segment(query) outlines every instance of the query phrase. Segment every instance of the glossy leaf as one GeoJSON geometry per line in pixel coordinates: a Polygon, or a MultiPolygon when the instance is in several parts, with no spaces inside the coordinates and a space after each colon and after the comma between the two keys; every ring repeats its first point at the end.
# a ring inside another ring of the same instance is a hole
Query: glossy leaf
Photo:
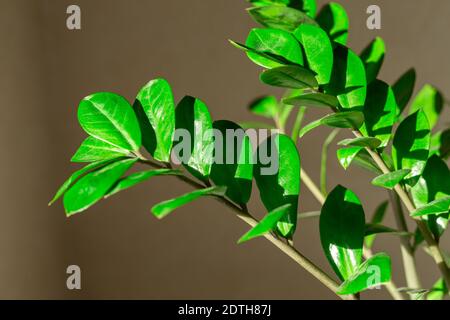
{"type": "Polygon", "coordinates": [[[290,238],[296,230],[297,218],[298,199],[300,191],[300,174],[301,168],[300,157],[293,141],[287,135],[279,134],[270,137],[259,145],[257,150],[258,160],[254,170],[255,179],[260,193],[260,197],[266,209],[270,212],[284,205],[290,204],[289,212],[277,225],[277,230],[283,237],[290,238]],[[275,161],[264,161],[268,154],[275,154],[271,158],[279,163],[272,163],[275,161]]]}
{"type": "Polygon", "coordinates": [[[437,200],[433,201],[426,205],[414,211],[411,215],[413,217],[420,217],[430,215],[436,215],[445,214],[449,212],[450,208],[450,197],[445,197],[437,200]]]}
{"type": "Polygon", "coordinates": [[[339,101],[333,96],[322,93],[308,93],[299,96],[283,99],[283,103],[299,107],[303,106],[308,107],[327,108],[331,108],[336,109],[339,105],[339,101]]]}
{"type": "Polygon", "coordinates": [[[83,99],[80,104],[78,110],[78,117],[81,127],[90,135],[95,138],[106,142],[124,150],[135,151],[139,149],[141,145],[141,134],[137,118],[132,108],[126,99],[116,94],[110,93],[96,93],[83,99]]]}
{"type": "Polygon", "coordinates": [[[437,123],[444,106],[444,99],[441,93],[434,87],[428,84],[423,87],[414,100],[411,106],[410,110],[410,114],[414,113],[419,110],[423,110],[430,124],[430,128],[433,129],[437,123]]]}
{"type": "MultiPolygon", "coordinates": [[[[377,225],[381,224],[385,216],[389,202],[385,201],[379,205],[376,209],[374,214],[371,220],[371,224],[376,225],[377,225]]],[[[369,249],[371,249],[375,240],[377,234],[369,235],[366,234],[365,239],[365,246],[369,249]]]]}
{"type": "MultiPolygon", "coordinates": [[[[304,61],[302,50],[299,43],[291,33],[282,30],[272,29],[252,29],[246,41],[246,46],[251,48],[259,52],[267,53],[282,57],[293,64],[303,65],[304,61]]],[[[273,68],[282,66],[282,65],[264,57],[257,53],[253,52],[248,52],[248,57],[255,63],[266,68],[273,68]]]]}
{"type": "Polygon", "coordinates": [[[272,119],[277,115],[278,111],[278,102],[275,96],[264,96],[266,97],[259,98],[252,102],[249,107],[250,111],[255,114],[261,116],[271,119],[272,119]]]}
{"type": "Polygon", "coordinates": [[[357,155],[359,153],[364,149],[360,147],[352,147],[350,148],[346,148],[338,149],[337,152],[337,157],[339,161],[339,162],[345,170],[347,170],[357,155]]]}
{"type": "Polygon", "coordinates": [[[397,103],[398,107],[397,114],[397,118],[401,114],[408,104],[413,94],[416,80],[416,73],[415,69],[409,69],[406,73],[401,76],[392,87],[397,103]]]}
{"type": "Polygon", "coordinates": [[[55,195],[53,199],[49,202],[49,206],[56,202],[72,185],[80,178],[88,173],[101,168],[110,163],[114,161],[114,159],[110,159],[108,160],[98,161],[90,164],[75,172],[68,178],[58,190],[55,195]]]}
{"type": "Polygon", "coordinates": [[[154,206],[151,210],[154,215],[159,219],[161,219],[165,217],[177,209],[202,197],[207,196],[223,196],[226,191],[226,187],[220,187],[216,186],[208,188],[194,191],[183,195],[174,199],[168,200],[160,203],[154,206]]]}
{"type": "Polygon", "coordinates": [[[289,65],[294,64],[281,56],[268,52],[259,51],[248,46],[234,41],[233,40],[229,40],[229,41],[234,47],[247,53],[247,55],[251,55],[253,57],[258,57],[257,60],[266,63],[264,64],[268,66],[270,65],[274,67],[278,66],[289,65]]]}
{"type": "Polygon", "coordinates": [[[379,147],[381,143],[380,139],[369,137],[357,137],[359,138],[347,139],[343,140],[338,143],[338,145],[344,146],[361,147],[366,147],[371,149],[375,149],[379,147]]]}
{"type": "Polygon", "coordinates": [[[264,26],[264,27],[277,29],[284,30],[289,32],[293,32],[296,28],[302,24],[308,24],[317,25],[317,23],[310,17],[307,14],[295,9],[287,7],[274,5],[274,6],[255,7],[247,10],[254,20],[264,26]]]}
{"type": "Polygon", "coordinates": [[[425,114],[421,110],[407,117],[399,126],[395,134],[393,143],[392,154],[394,161],[395,170],[405,169],[409,169],[412,171],[406,178],[411,178],[419,176],[423,171],[429,154],[430,142],[430,130],[428,121],[425,114]]]}
{"type": "Polygon", "coordinates": [[[365,105],[367,90],[367,83],[364,65],[361,59],[351,50],[341,45],[337,45],[334,51],[334,62],[332,76],[329,84],[325,89],[325,93],[333,95],[337,97],[343,109],[361,108],[365,105]]]}
{"type": "Polygon", "coordinates": [[[113,195],[120,192],[130,188],[136,185],[144,182],[155,176],[170,175],[179,175],[182,173],[178,170],[164,169],[160,169],[158,170],[151,170],[139,172],[134,173],[126,177],[122,178],[109,190],[105,196],[105,198],[111,197],[113,195]]]}
{"type": "Polygon", "coordinates": [[[143,145],[152,156],[156,160],[169,163],[175,130],[175,106],[174,99],[170,85],[165,79],[157,79],[149,82],[140,90],[137,96],[133,107],[137,115],[143,136],[143,145]]]}
{"type": "Polygon", "coordinates": [[[348,37],[349,23],[349,19],[344,7],[337,3],[331,2],[322,8],[317,17],[316,20],[319,24],[330,36],[332,40],[345,46],[348,37]]]}
{"type": "Polygon", "coordinates": [[[365,229],[365,222],[364,211],[358,198],[353,192],[341,186],[337,186],[328,196],[324,205],[321,210],[320,225],[320,236],[323,249],[327,258],[334,270],[341,280],[349,279],[356,271],[361,263],[362,257],[362,251],[365,229]]]}
{"type": "Polygon", "coordinates": [[[249,2],[256,6],[282,5],[296,9],[300,10],[306,13],[311,17],[314,17],[316,13],[317,7],[316,1],[314,0],[248,0],[248,2],[249,2]]]}
{"type": "Polygon", "coordinates": [[[294,89],[313,88],[317,88],[318,86],[317,80],[315,78],[315,74],[311,71],[305,68],[298,66],[284,66],[264,71],[261,75],[260,78],[263,83],[273,86],[294,89]]]}
{"type": "Polygon", "coordinates": [[[407,169],[404,169],[392,172],[391,172],[377,177],[372,180],[372,184],[376,186],[388,189],[392,189],[404,179],[411,171],[412,170],[407,169]]]}
{"type": "Polygon", "coordinates": [[[385,56],[385,50],[386,52],[385,44],[382,38],[376,37],[369,45],[369,46],[364,49],[360,56],[365,66],[367,81],[368,85],[369,84],[376,80],[381,69],[385,56]]]}
{"type": "Polygon", "coordinates": [[[64,206],[68,217],[87,209],[93,205],[101,199],[130,167],[138,160],[136,159],[125,159],[111,163],[96,171],[87,174],[77,181],[64,195],[64,206]]]}
{"type": "Polygon", "coordinates": [[[187,130],[190,136],[191,150],[191,154],[189,160],[184,165],[193,170],[192,173],[201,178],[209,176],[213,160],[214,138],[212,134],[212,121],[207,106],[200,100],[186,95],[181,101],[176,108],[176,128],[187,130]]]}
{"type": "Polygon", "coordinates": [[[264,235],[276,229],[277,225],[289,212],[291,205],[287,204],[270,212],[253,228],[239,239],[238,243],[240,244],[253,239],[264,235]]]}
{"type": "Polygon", "coordinates": [[[301,129],[300,133],[300,137],[302,137],[312,130],[320,126],[321,125],[325,125],[334,128],[351,128],[356,129],[360,127],[364,121],[364,117],[362,112],[354,111],[348,112],[342,112],[328,115],[322,118],[312,122],[301,129]]]}
{"type": "Polygon", "coordinates": [[[252,187],[253,171],[252,146],[249,138],[245,133],[243,129],[233,122],[222,120],[213,123],[213,128],[219,131],[222,137],[220,144],[216,143],[216,156],[219,160],[214,162],[211,171],[211,179],[215,184],[227,187],[226,196],[236,203],[241,204],[246,204],[250,198],[252,187]],[[222,157],[219,157],[217,153],[221,153],[222,157]]]}
{"type": "Polygon", "coordinates": [[[302,45],[305,52],[306,58],[309,68],[317,74],[318,83],[322,85],[329,83],[333,67],[333,49],[329,37],[323,29],[312,25],[303,24],[294,31],[294,35],[302,45]]]}
{"type": "Polygon", "coordinates": [[[71,160],[73,162],[93,162],[117,158],[127,156],[131,153],[126,150],[117,147],[101,140],[99,140],[93,137],[87,137],[81,145],[71,160]]]}
{"type": "Polygon", "coordinates": [[[396,114],[397,106],[394,94],[389,85],[379,80],[375,80],[369,85],[368,89],[366,102],[363,110],[365,118],[364,124],[361,128],[361,132],[366,136],[375,137],[381,141],[381,147],[385,147],[391,138],[393,126],[396,120],[396,114]]]}
{"type": "Polygon", "coordinates": [[[380,253],[367,260],[356,269],[353,275],[341,285],[338,290],[338,294],[344,295],[355,294],[388,282],[391,280],[391,259],[386,253],[380,253]]]}

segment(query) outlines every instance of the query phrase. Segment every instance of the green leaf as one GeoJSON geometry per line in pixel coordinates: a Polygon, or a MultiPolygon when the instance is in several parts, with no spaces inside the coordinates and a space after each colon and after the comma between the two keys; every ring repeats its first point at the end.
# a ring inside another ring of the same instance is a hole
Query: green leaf
{"type": "Polygon", "coordinates": [[[287,204],[270,212],[253,228],[239,239],[238,243],[241,244],[245,242],[264,235],[276,229],[277,225],[283,217],[287,215],[291,206],[290,204],[287,204]]]}
{"type": "Polygon", "coordinates": [[[443,278],[442,278],[438,280],[433,286],[430,293],[427,296],[427,300],[444,300],[445,295],[448,293],[448,290],[445,282],[443,278]]]}
{"type": "Polygon", "coordinates": [[[309,124],[303,127],[300,132],[300,138],[307,134],[307,133],[321,125],[325,125],[334,128],[348,128],[357,129],[361,126],[364,121],[364,116],[362,112],[356,111],[350,111],[348,112],[342,112],[328,115],[309,124]]]}
{"type": "Polygon", "coordinates": [[[269,124],[260,122],[240,122],[239,124],[244,130],[251,129],[262,129],[275,130],[276,128],[273,124],[269,124]]]}
{"type": "Polygon", "coordinates": [[[260,197],[267,211],[270,212],[284,205],[290,204],[289,212],[277,225],[277,230],[283,237],[290,238],[295,232],[297,221],[298,198],[300,193],[300,177],[301,165],[300,158],[295,143],[287,136],[282,134],[278,134],[270,137],[259,145],[257,152],[258,156],[257,163],[254,168],[254,175],[260,193],[260,197]]]}
{"type": "Polygon", "coordinates": [[[330,3],[323,7],[317,16],[316,20],[319,24],[330,36],[332,40],[345,46],[348,36],[349,25],[349,21],[348,16],[344,8],[339,4],[334,2],[330,2],[330,3]]]}
{"type": "Polygon", "coordinates": [[[315,0],[249,0],[247,1],[251,3],[255,6],[263,6],[278,5],[282,5],[296,9],[300,10],[308,14],[308,16],[312,17],[313,18],[315,16],[317,8],[317,4],[316,4],[315,0]]]}
{"type": "Polygon", "coordinates": [[[92,163],[73,173],[63,184],[58,190],[55,195],[53,199],[49,202],[49,206],[56,202],[77,180],[86,174],[93,171],[103,167],[108,164],[114,161],[116,159],[109,159],[107,160],[99,161],[92,163]]]}
{"type": "MultiPolygon", "coordinates": [[[[214,140],[212,132],[212,121],[207,107],[203,101],[186,95],[180,102],[176,108],[176,130],[183,129],[189,133],[191,150],[189,160],[182,163],[191,169],[191,173],[200,178],[205,178],[209,176],[213,160],[214,140]]],[[[178,144],[176,142],[174,148],[175,149],[178,144]]]]}
{"type": "Polygon", "coordinates": [[[359,138],[347,139],[343,140],[338,143],[338,145],[344,146],[361,147],[366,147],[371,149],[375,149],[379,147],[381,145],[381,141],[379,139],[370,137],[357,137],[359,138]]]}
{"type": "Polygon", "coordinates": [[[392,172],[391,172],[377,177],[372,180],[372,184],[376,186],[388,189],[392,189],[402,181],[411,171],[412,170],[407,169],[404,169],[392,172]]]}
{"type": "Polygon", "coordinates": [[[249,107],[250,111],[255,114],[261,116],[271,119],[272,119],[277,115],[278,111],[278,102],[275,96],[264,96],[266,97],[259,98],[252,102],[249,107]]]}
{"type": "Polygon", "coordinates": [[[327,33],[320,28],[312,25],[303,24],[294,31],[294,35],[302,45],[305,52],[309,68],[317,74],[318,83],[322,85],[329,83],[333,67],[333,49],[327,33]]]}
{"type": "Polygon", "coordinates": [[[325,89],[325,93],[333,95],[337,97],[343,109],[361,108],[365,105],[367,90],[367,83],[364,65],[361,59],[351,50],[341,45],[337,45],[334,51],[334,63],[332,76],[329,84],[325,89]]]}
{"type": "Polygon", "coordinates": [[[215,150],[217,159],[214,162],[211,171],[211,179],[215,184],[227,187],[226,196],[234,202],[242,205],[247,203],[250,198],[252,189],[253,169],[253,158],[252,154],[253,150],[250,140],[243,129],[233,122],[223,120],[214,122],[212,127],[221,133],[222,139],[216,140],[216,148],[215,150]],[[221,153],[221,157],[216,153],[221,153]]]}
{"type": "Polygon", "coordinates": [[[289,65],[294,64],[288,60],[287,60],[281,56],[268,52],[259,51],[243,44],[236,42],[232,40],[228,40],[234,47],[247,53],[247,55],[251,55],[250,54],[254,57],[258,57],[258,61],[264,61],[265,65],[278,66],[289,65]]]}
{"type": "Polygon", "coordinates": [[[364,49],[360,56],[365,66],[367,79],[367,83],[369,84],[376,80],[381,69],[385,56],[385,50],[386,52],[385,44],[382,38],[376,37],[369,45],[368,47],[364,49]]]}
{"type": "Polygon", "coordinates": [[[327,258],[334,270],[341,280],[345,280],[349,278],[354,274],[361,262],[362,258],[362,251],[365,229],[365,222],[364,211],[358,198],[353,192],[341,186],[337,186],[328,196],[324,205],[321,210],[320,223],[320,236],[323,249],[327,258]]]}
{"type": "Polygon", "coordinates": [[[336,97],[322,93],[308,93],[299,96],[283,99],[283,103],[299,107],[303,106],[308,107],[327,108],[331,108],[335,109],[339,106],[339,102],[336,97]]]}
{"type": "Polygon", "coordinates": [[[356,269],[353,275],[341,285],[338,290],[338,294],[342,295],[355,294],[388,282],[391,280],[391,259],[386,253],[380,253],[367,260],[356,269]]]}
{"type": "Polygon", "coordinates": [[[398,108],[397,113],[397,117],[400,116],[408,104],[413,94],[416,80],[416,73],[415,69],[409,69],[406,73],[401,76],[392,87],[397,102],[398,108]]]}
{"type": "Polygon", "coordinates": [[[366,170],[376,174],[377,175],[381,175],[382,173],[381,171],[368,152],[364,149],[362,149],[356,156],[353,161],[356,165],[366,170]]]}
{"type": "Polygon", "coordinates": [[[431,148],[430,146],[431,155],[435,154],[444,159],[447,159],[450,155],[450,129],[446,129],[448,130],[438,132],[434,135],[433,136],[431,140],[431,148]]]}
{"type": "MultiPolygon", "coordinates": [[[[374,214],[371,220],[371,224],[375,225],[380,224],[381,224],[383,220],[387,210],[389,203],[388,201],[385,201],[379,205],[376,209],[374,214]]],[[[369,249],[371,249],[375,240],[376,236],[375,234],[371,235],[366,235],[365,238],[365,246],[369,249]]]]}
{"type": "Polygon", "coordinates": [[[128,176],[121,179],[109,190],[105,196],[105,198],[111,197],[113,195],[120,192],[130,188],[136,185],[146,181],[153,177],[157,176],[166,175],[179,175],[182,173],[178,170],[164,169],[160,169],[158,170],[151,170],[134,173],[128,176]]]}
{"type": "Polygon", "coordinates": [[[259,7],[253,8],[248,9],[250,16],[257,22],[264,26],[264,27],[277,29],[284,30],[289,32],[293,32],[296,28],[302,24],[308,24],[317,25],[317,23],[310,17],[306,14],[298,10],[292,8],[280,6],[267,6],[263,7],[259,7]]]}
{"type": "Polygon", "coordinates": [[[360,147],[352,147],[350,148],[346,148],[338,149],[337,152],[337,157],[339,161],[339,162],[346,171],[350,166],[353,161],[358,154],[360,152],[364,149],[360,147]]]}
{"type": "Polygon", "coordinates": [[[113,159],[121,157],[127,156],[131,153],[126,150],[117,147],[101,140],[99,140],[93,137],[87,137],[81,145],[71,160],[73,162],[94,162],[104,160],[113,159]]]}
{"type": "Polygon", "coordinates": [[[177,209],[183,206],[196,200],[201,197],[208,196],[224,196],[226,189],[225,187],[220,187],[216,186],[208,188],[194,191],[183,195],[174,199],[168,200],[160,203],[154,206],[151,210],[154,215],[159,219],[161,219],[165,217],[177,209]]]}
{"type": "Polygon", "coordinates": [[[78,117],[80,125],[88,134],[97,139],[106,142],[124,150],[137,151],[141,145],[141,134],[137,118],[132,108],[126,99],[116,94],[110,93],[96,93],[83,99],[80,104],[78,110],[78,117]]]}
{"type": "Polygon", "coordinates": [[[409,169],[412,171],[406,178],[412,178],[421,175],[424,169],[429,154],[430,142],[430,129],[428,121],[425,114],[421,111],[419,111],[407,117],[399,126],[394,137],[392,152],[392,156],[394,160],[394,165],[396,170],[405,169],[409,169]]]}
{"type": "Polygon", "coordinates": [[[396,114],[397,106],[394,94],[389,85],[379,80],[375,80],[369,85],[367,95],[366,102],[363,110],[365,118],[364,124],[361,128],[361,132],[366,136],[369,136],[377,138],[381,141],[381,147],[385,147],[391,138],[393,126],[396,120],[396,114]]]}
{"type": "Polygon", "coordinates": [[[399,231],[383,225],[370,223],[371,224],[366,224],[365,235],[365,237],[370,237],[379,234],[393,234],[401,236],[410,236],[414,235],[408,232],[400,231],[399,231]]]}
{"type": "Polygon", "coordinates": [[[438,215],[447,213],[450,209],[450,197],[444,197],[446,198],[441,198],[437,200],[433,201],[426,205],[414,211],[411,215],[413,217],[420,217],[430,215],[438,215]]]}
{"type": "Polygon", "coordinates": [[[174,99],[170,85],[165,79],[157,79],[149,82],[140,90],[137,96],[133,107],[137,115],[143,135],[143,145],[152,156],[156,160],[169,163],[175,130],[175,106],[174,99]]]}
{"type": "MultiPolygon", "coordinates": [[[[267,53],[282,57],[293,64],[303,65],[304,62],[302,50],[299,43],[291,33],[282,30],[272,29],[252,29],[246,41],[246,46],[260,52],[267,53]]],[[[266,68],[273,68],[282,66],[282,65],[264,57],[257,53],[253,52],[248,52],[248,57],[255,63],[266,68]]]]}
{"type": "Polygon", "coordinates": [[[437,123],[444,106],[444,99],[441,93],[434,87],[428,84],[423,87],[414,100],[411,106],[410,110],[410,114],[414,113],[419,110],[423,110],[428,119],[430,124],[430,128],[433,129],[437,123]]]}
{"type": "MultiPolygon", "coordinates": [[[[411,189],[411,193],[415,206],[419,209],[434,201],[450,196],[450,171],[446,163],[436,155],[434,155],[428,160],[422,175],[417,183],[411,189]]],[[[439,238],[445,230],[448,224],[449,216],[449,212],[445,212],[440,215],[432,215],[423,217],[427,222],[428,226],[437,239],[439,238]]]]}
{"type": "Polygon", "coordinates": [[[100,200],[120,178],[138,159],[126,159],[111,163],[96,171],[87,174],[80,179],[65,193],[63,202],[68,217],[87,209],[100,200]]]}
{"type": "Polygon", "coordinates": [[[311,71],[307,69],[300,66],[284,66],[264,71],[261,75],[260,78],[263,83],[273,86],[287,88],[295,89],[310,88],[317,88],[318,86],[317,80],[315,78],[315,74],[311,71]]]}

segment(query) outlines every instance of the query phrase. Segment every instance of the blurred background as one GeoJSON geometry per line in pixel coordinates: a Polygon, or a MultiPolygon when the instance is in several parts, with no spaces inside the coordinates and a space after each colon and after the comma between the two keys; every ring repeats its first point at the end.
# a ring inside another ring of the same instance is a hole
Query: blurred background
{"type": "MultiPolygon", "coordinates": [[[[157,178],[96,205],[86,212],[67,219],[60,202],[49,209],[47,204],[59,186],[78,166],[68,162],[85,136],[78,124],[76,113],[78,102],[85,96],[96,91],[114,91],[133,101],[138,90],[150,79],[163,76],[171,83],[177,100],[187,94],[199,97],[207,103],[214,119],[241,121],[259,120],[246,111],[247,104],[258,95],[281,92],[260,84],[258,77],[260,69],[229,44],[227,38],[244,42],[250,28],[256,26],[244,10],[250,6],[243,0],[76,0],[0,0],[0,140],[3,149],[0,164],[0,298],[75,299],[336,299],[327,289],[267,241],[260,239],[238,246],[235,241],[249,228],[226,208],[210,199],[203,199],[183,208],[163,221],[157,221],[149,212],[154,203],[185,193],[190,189],[173,178],[157,178]],[[82,291],[69,291],[66,287],[66,267],[71,264],[80,265],[82,274],[82,291]],[[66,8],[72,4],[80,5],[82,14],[82,31],[69,31],[66,27],[66,8]]],[[[417,0],[339,0],[347,9],[351,20],[350,45],[358,54],[376,35],[385,38],[388,50],[380,78],[392,84],[407,69],[414,66],[418,73],[417,91],[428,81],[450,95],[449,24],[450,2],[446,0],[421,1],[417,0]],[[366,8],[376,3],[382,8],[382,30],[371,31],[366,28],[366,8]]],[[[371,175],[355,167],[344,171],[337,162],[333,147],[329,162],[329,188],[339,183],[353,189],[362,199],[368,219],[379,203],[386,198],[385,192],[370,185],[371,175]]],[[[300,223],[295,241],[299,250],[332,274],[320,245],[317,219],[300,223]]],[[[320,129],[303,140],[300,147],[304,167],[318,183],[321,143],[329,129],[320,129]]],[[[391,236],[380,236],[376,241],[374,251],[386,251],[393,256],[394,279],[400,287],[404,286],[398,238],[391,236]]],[[[419,268],[425,286],[431,286],[438,278],[437,268],[426,254],[419,252],[419,268]]],[[[320,206],[303,186],[300,202],[300,211],[318,210],[320,206]]],[[[259,218],[265,214],[255,188],[250,208],[259,218]]],[[[385,291],[374,290],[361,296],[366,299],[389,298],[385,291]]],[[[443,246],[450,249],[448,236],[442,240],[443,246]]],[[[394,227],[392,215],[388,213],[387,223],[394,227]]],[[[310,113],[307,120],[317,117],[319,113],[310,113]]],[[[448,116],[439,123],[449,124],[448,116]]]]}

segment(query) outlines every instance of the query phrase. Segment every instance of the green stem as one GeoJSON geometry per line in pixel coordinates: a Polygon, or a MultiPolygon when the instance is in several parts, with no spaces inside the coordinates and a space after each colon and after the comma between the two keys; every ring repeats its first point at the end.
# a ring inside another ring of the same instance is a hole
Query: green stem
{"type": "MultiPolygon", "coordinates": [[[[357,300],[355,295],[342,296],[337,294],[339,288],[339,284],[317,266],[314,263],[304,256],[295,248],[272,234],[266,234],[265,238],[287,255],[308,272],[339,297],[345,300],[357,300]]],[[[245,207],[241,208],[236,205],[224,197],[214,197],[235,212],[239,218],[245,222],[253,228],[260,223],[248,211],[245,207]]],[[[197,189],[203,189],[205,186],[184,175],[177,176],[177,178],[197,189]]],[[[164,166],[144,158],[140,158],[140,162],[151,166],[158,169],[166,168],[164,166]]]]}
{"type": "Polygon", "coordinates": [[[306,111],[306,107],[300,107],[292,130],[292,139],[295,143],[298,140],[302,124],[306,111]]]}
{"type": "MultiPolygon", "coordinates": [[[[441,251],[437,242],[432,234],[429,230],[426,224],[423,220],[419,218],[420,219],[414,219],[428,246],[430,251],[430,253],[438,267],[449,289],[449,295],[450,293],[450,271],[446,263],[443,255],[441,251]]],[[[394,189],[410,214],[412,214],[416,209],[412,201],[407,193],[399,183],[394,189]]],[[[374,151],[369,148],[365,148],[380,169],[384,175],[390,173],[389,169],[382,158],[378,153],[374,151]]],[[[359,138],[363,135],[358,131],[354,131],[354,135],[359,138]]]]}
{"type": "Polygon", "coordinates": [[[321,192],[325,197],[327,194],[327,171],[328,153],[330,144],[332,143],[338,134],[340,130],[338,129],[334,129],[328,136],[324,142],[322,148],[321,160],[321,164],[320,181],[321,192]]]}

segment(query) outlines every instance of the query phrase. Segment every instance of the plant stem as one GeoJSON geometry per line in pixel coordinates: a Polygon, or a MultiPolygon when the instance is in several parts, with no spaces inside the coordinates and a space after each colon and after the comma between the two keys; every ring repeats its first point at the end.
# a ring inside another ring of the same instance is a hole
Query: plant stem
{"type": "Polygon", "coordinates": [[[314,182],[312,180],[307,173],[302,167],[301,170],[301,180],[307,187],[320,204],[323,205],[325,202],[325,197],[314,182]]]}
{"type": "MultiPolygon", "coordinates": [[[[414,251],[411,245],[409,236],[401,236],[400,238],[401,250],[405,275],[408,288],[413,289],[421,289],[422,287],[418,275],[415,260],[414,251]]],[[[399,197],[395,192],[390,191],[389,194],[390,200],[392,205],[397,226],[398,230],[407,233],[409,232],[408,229],[399,197]]],[[[418,296],[414,294],[410,294],[411,299],[414,299],[418,296]]]]}
{"type": "MultiPolygon", "coordinates": [[[[339,286],[338,283],[302,254],[292,246],[284,242],[280,239],[272,234],[266,234],[265,238],[287,255],[308,272],[339,297],[345,300],[357,300],[355,295],[342,296],[337,294],[339,286]]],[[[241,208],[236,205],[224,197],[215,196],[215,198],[234,211],[238,217],[253,228],[259,223],[248,211],[245,207],[241,208]]],[[[205,186],[184,175],[177,176],[177,178],[197,189],[203,189],[205,186]]],[[[141,157],[140,162],[151,166],[158,169],[164,168],[164,166],[149,160],[142,158],[141,157]]]]}
{"type": "MultiPolygon", "coordinates": [[[[429,230],[426,224],[423,220],[419,218],[420,219],[414,219],[428,246],[430,251],[430,253],[437,265],[449,290],[450,295],[450,271],[446,263],[443,255],[440,249],[438,244],[429,230]]],[[[412,214],[416,209],[412,201],[409,196],[399,183],[394,189],[410,214],[412,214]]],[[[390,173],[389,169],[379,154],[369,148],[366,148],[367,151],[383,173],[384,174],[390,173]]],[[[363,135],[358,131],[354,131],[354,135],[359,138],[363,135]]]]}
{"type": "Polygon", "coordinates": [[[295,143],[298,140],[302,124],[306,111],[306,107],[300,107],[292,130],[292,139],[295,143]]]}

